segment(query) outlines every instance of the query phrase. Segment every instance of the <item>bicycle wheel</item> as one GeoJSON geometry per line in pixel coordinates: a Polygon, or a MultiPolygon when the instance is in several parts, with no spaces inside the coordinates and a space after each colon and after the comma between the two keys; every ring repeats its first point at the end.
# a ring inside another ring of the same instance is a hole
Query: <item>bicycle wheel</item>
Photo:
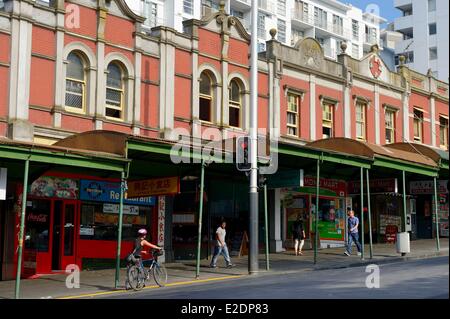
{"type": "Polygon", "coordinates": [[[127,275],[127,279],[128,283],[133,290],[137,291],[142,289],[144,285],[144,276],[143,276],[141,268],[135,265],[133,265],[128,268],[127,275]]]}
{"type": "Polygon", "coordinates": [[[168,278],[167,273],[165,266],[158,263],[156,263],[153,268],[152,270],[154,279],[158,286],[162,287],[166,285],[167,281],[168,278]]]}

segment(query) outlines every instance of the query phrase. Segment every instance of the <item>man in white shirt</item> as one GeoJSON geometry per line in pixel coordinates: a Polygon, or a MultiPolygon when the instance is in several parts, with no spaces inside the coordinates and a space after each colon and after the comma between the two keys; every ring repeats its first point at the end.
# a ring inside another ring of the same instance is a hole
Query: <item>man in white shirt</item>
{"type": "Polygon", "coordinates": [[[227,246],[225,240],[226,232],[225,227],[226,229],[226,223],[227,222],[223,221],[216,231],[216,244],[214,253],[210,266],[211,268],[215,268],[217,267],[216,263],[219,256],[219,255],[223,254],[225,260],[228,268],[230,268],[234,265],[232,265],[227,246]]]}

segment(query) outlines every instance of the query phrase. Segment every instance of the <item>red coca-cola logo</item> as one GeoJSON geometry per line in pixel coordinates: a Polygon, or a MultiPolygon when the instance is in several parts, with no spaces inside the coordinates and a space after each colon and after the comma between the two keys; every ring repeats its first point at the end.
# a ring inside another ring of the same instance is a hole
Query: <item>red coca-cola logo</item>
{"type": "Polygon", "coordinates": [[[28,221],[36,222],[41,223],[46,223],[48,215],[44,214],[36,214],[32,213],[28,215],[28,221]]]}

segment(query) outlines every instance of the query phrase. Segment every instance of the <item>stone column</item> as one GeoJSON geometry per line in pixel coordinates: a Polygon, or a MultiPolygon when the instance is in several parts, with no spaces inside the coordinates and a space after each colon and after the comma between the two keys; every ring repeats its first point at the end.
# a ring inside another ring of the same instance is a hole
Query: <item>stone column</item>
{"type": "Polygon", "coordinates": [[[269,228],[270,234],[270,250],[273,254],[273,252],[279,252],[284,251],[282,243],[281,224],[282,220],[281,211],[281,202],[280,189],[276,189],[272,190],[269,190],[269,214],[270,222],[269,220],[270,230],[269,228]]]}
{"type": "Polygon", "coordinates": [[[61,112],[65,104],[65,95],[64,84],[65,80],[64,69],[64,46],[65,14],[63,1],[59,1],[55,3],[56,7],[56,55],[55,78],[55,98],[53,112],[53,125],[56,129],[61,127],[61,112]]]}
{"type": "Polygon", "coordinates": [[[380,116],[381,112],[380,111],[380,88],[378,84],[375,84],[374,89],[374,101],[375,129],[375,142],[376,144],[380,144],[380,116]]]}
{"type": "Polygon", "coordinates": [[[34,127],[29,121],[29,106],[30,84],[31,58],[32,34],[32,25],[33,3],[19,0],[15,1],[8,0],[4,2],[6,11],[11,12],[11,57],[10,72],[9,95],[9,110],[8,114],[9,118],[8,136],[12,139],[26,141],[33,141],[34,133],[34,127]]]}

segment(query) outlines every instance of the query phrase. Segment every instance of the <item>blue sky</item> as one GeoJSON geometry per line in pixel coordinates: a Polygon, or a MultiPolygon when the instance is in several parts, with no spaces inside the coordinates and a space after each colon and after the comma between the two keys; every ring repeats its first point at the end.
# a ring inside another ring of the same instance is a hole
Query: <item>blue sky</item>
{"type": "Polygon", "coordinates": [[[377,5],[380,11],[379,14],[382,17],[386,19],[390,22],[392,22],[395,18],[400,16],[401,12],[395,8],[394,8],[393,4],[393,0],[341,0],[341,2],[347,3],[351,3],[352,5],[361,9],[362,9],[364,12],[368,5],[374,4],[377,5]]]}

